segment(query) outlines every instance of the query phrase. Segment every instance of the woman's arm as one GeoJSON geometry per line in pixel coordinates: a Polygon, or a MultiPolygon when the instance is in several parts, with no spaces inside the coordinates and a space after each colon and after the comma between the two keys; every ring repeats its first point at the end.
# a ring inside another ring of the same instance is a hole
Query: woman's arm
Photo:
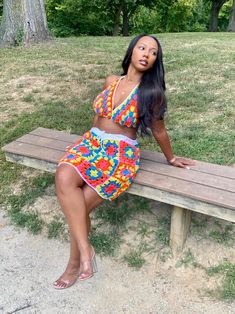
{"type": "Polygon", "coordinates": [[[196,164],[193,160],[182,158],[175,157],[171,146],[170,140],[165,127],[164,120],[155,120],[152,124],[152,133],[154,137],[158,143],[160,147],[168,162],[172,165],[178,167],[186,168],[189,169],[188,165],[189,166],[191,165],[192,166],[196,164]]]}

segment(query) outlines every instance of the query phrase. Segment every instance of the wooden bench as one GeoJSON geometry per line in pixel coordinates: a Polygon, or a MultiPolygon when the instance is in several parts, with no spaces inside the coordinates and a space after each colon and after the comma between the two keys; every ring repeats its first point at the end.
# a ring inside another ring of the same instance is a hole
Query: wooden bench
{"type": "MultiPolygon", "coordinates": [[[[196,166],[188,170],[169,166],[161,153],[142,150],[141,157],[140,170],[128,193],[145,197],[154,200],[173,205],[171,221],[170,244],[174,255],[178,255],[182,250],[190,226],[191,216],[191,211],[193,211],[220,218],[231,222],[235,222],[235,169],[231,167],[207,163],[198,161],[196,166]]],[[[66,147],[70,145],[77,140],[79,136],[69,134],[59,131],[42,128],[41,127],[3,147],[7,160],[12,162],[39,169],[51,172],[55,172],[56,166],[61,156],[65,153],[66,147]]]]}

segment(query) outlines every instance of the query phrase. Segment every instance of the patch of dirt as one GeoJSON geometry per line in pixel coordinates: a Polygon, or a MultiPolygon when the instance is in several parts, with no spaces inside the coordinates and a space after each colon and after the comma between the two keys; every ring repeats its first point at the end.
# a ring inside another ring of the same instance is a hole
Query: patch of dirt
{"type": "Polygon", "coordinates": [[[22,187],[28,179],[37,177],[39,175],[43,173],[43,171],[38,170],[30,168],[25,167],[22,171],[21,174],[20,178],[15,182],[11,185],[10,189],[12,194],[17,195],[19,195],[22,191],[22,187]]]}
{"type": "MultiPolygon", "coordinates": [[[[63,100],[66,105],[67,100],[73,97],[76,98],[80,98],[84,93],[86,87],[78,84],[76,80],[68,79],[59,80],[56,76],[45,77],[25,75],[15,79],[13,79],[7,82],[2,89],[1,104],[1,120],[5,122],[11,120],[14,116],[24,112],[31,113],[37,109],[41,104],[51,100],[56,101],[63,100]]],[[[68,74],[66,72],[66,77],[68,74]]]]}

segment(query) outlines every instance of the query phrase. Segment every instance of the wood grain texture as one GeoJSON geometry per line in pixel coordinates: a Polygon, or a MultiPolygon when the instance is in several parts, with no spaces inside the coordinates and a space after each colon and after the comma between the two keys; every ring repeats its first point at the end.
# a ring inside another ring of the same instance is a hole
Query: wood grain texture
{"type": "Polygon", "coordinates": [[[185,243],[190,226],[191,220],[191,211],[186,209],[181,208],[177,206],[174,206],[172,210],[171,221],[170,241],[170,245],[172,250],[172,252],[175,257],[179,255],[181,253],[185,243]]]}
{"type": "MultiPolygon", "coordinates": [[[[135,179],[134,182],[140,186],[155,189],[159,191],[169,193],[186,198],[191,199],[220,207],[228,208],[235,211],[235,169],[229,167],[205,163],[198,161],[196,166],[189,170],[181,169],[168,165],[163,154],[157,152],[153,152],[142,150],[141,157],[140,170],[135,179]]],[[[20,163],[30,163],[33,167],[47,168],[47,162],[51,170],[51,164],[57,164],[60,158],[65,154],[67,145],[69,146],[80,138],[78,135],[72,135],[64,132],[42,128],[40,127],[26,135],[3,147],[3,150],[7,153],[8,159],[20,163]]]]}

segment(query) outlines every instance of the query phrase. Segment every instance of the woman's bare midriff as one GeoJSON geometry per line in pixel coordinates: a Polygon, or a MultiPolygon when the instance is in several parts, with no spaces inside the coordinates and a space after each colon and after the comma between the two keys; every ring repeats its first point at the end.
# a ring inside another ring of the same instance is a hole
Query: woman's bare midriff
{"type": "Polygon", "coordinates": [[[136,139],[136,129],[131,127],[122,126],[116,123],[110,119],[98,116],[97,115],[94,121],[93,127],[96,127],[103,131],[107,132],[105,133],[117,134],[121,134],[126,136],[132,139],[136,139]]]}

